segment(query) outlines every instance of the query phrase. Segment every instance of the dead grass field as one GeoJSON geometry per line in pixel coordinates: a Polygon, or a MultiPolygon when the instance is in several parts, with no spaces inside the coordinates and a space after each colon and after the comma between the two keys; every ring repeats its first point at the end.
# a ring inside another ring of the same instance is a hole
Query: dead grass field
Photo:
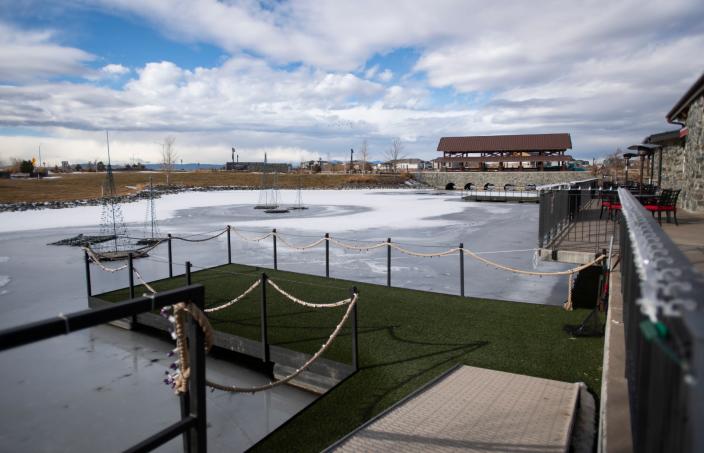
{"type": "MultiPolygon", "coordinates": [[[[105,180],[105,173],[74,173],[61,175],[55,179],[30,179],[26,180],[14,179],[0,179],[0,203],[27,202],[62,201],[99,198],[101,194],[101,187],[105,180]]],[[[333,174],[304,174],[299,178],[299,174],[278,174],[278,188],[291,189],[299,188],[299,180],[303,188],[325,188],[330,189],[354,186],[362,187],[398,185],[407,179],[408,175],[355,175],[333,174]]],[[[170,178],[171,186],[192,187],[237,186],[258,187],[262,176],[258,173],[238,173],[219,171],[197,171],[195,172],[172,172],[170,178]]],[[[148,184],[151,176],[155,185],[166,185],[166,174],[161,172],[115,172],[115,183],[119,194],[128,194],[138,191],[148,184]]]]}

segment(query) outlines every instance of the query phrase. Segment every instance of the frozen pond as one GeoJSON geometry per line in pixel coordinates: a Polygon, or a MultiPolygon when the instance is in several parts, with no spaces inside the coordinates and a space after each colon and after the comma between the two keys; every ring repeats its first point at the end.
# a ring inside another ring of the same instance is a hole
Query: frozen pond
{"type": "MultiPolygon", "coordinates": [[[[178,400],[159,382],[169,362],[162,355],[173,346],[166,342],[105,326],[0,354],[0,402],[7,408],[0,417],[0,441],[11,451],[121,450],[178,418],[178,400]]],[[[536,246],[538,206],[534,204],[505,204],[461,202],[460,193],[404,190],[326,191],[303,191],[303,202],[311,209],[271,215],[252,208],[258,199],[258,191],[192,192],[165,196],[155,201],[161,234],[185,235],[219,230],[229,223],[251,238],[274,228],[293,245],[309,244],[327,233],[343,242],[359,245],[376,243],[390,237],[405,248],[424,253],[444,251],[463,242],[465,247],[501,263],[522,269],[563,270],[569,265],[535,262],[533,250],[536,246]]],[[[102,212],[100,206],[0,214],[0,322],[1,328],[86,308],[82,252],[78,248],[50,246],[45,244],[80,233],[94,234],[102,212]]],[[[208,394],[209,440],[213,451],[245,449],[312,400],[312,395],[288,387],[257,395],[208,394]]],[[[559,304],[565,300],[566,278],[523,276],[494,269],[465,256],[466,295],[535,303],[559,304]]],[[[392,250],[392,285],[459,295],[459,256],[428,258],[408,256],[392,250]]],[[[357,253],[330,244],[330,273],[334,277],[386,284],[386,248],[357,253]]],[[[202,243],[173,242],[175,273],[182,273],[186,259],[198,266],[222,265],[227,259],[226,235],[202,243]]],[[[325,275],[324,244],[301,252],[278,245],[279,269],[325,275]]],[[[244,241],[232,233],[233,262],[272,267],[272,238],[257,242],[244,241]]],[[[168,276],[166,245],[161,245],[146,258],[134,263],[148,280],[168,276]]],[[[243,383],[263,382],[262,376],[220,361],[209,359],[208,374],[243,383]]],[[[93,266],[93,289],[96,293],[128,285],[126,271],[108,274],[93,266]]],[[[147,202],[124,204],[123,213],[133,234],[142,232],[147,202]]],[[[296,191],[281,191],[283,203],[295,201],[296,191]]],[[[170,450],[178,450],[180,443],[172,442],[170,450]]]]}

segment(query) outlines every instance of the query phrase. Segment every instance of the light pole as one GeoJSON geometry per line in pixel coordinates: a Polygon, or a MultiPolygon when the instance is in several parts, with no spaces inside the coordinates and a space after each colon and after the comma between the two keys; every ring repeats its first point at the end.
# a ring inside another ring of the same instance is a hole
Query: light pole
{"type": "Polygon", "coordinates": [[[354,150],[352,149],[350,149],[350,164],[349,173],[352,174],[353,172],[353,158],[354,150]]]}

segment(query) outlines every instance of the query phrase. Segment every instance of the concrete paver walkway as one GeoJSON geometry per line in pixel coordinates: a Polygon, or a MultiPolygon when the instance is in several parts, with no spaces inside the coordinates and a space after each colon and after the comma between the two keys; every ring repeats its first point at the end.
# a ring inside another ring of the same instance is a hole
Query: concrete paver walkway
{"type": "Polygon", "coordinates": [[[455,451],[490,452],[503,451],[526,452],[567,452],[580,385],[473,367],[463,366],[456,369],[395,407],[358,429],[333,447],[333,451],[352,452],[377,451],[455,451]]]}
{"type": "Polygon", "coordinates": [[[673,223],[666,223],[664,214],[662,224],[663,229],[678,246],[683,252],[698,271],[704,274],[704,213],[692,213],[682,210],[678,212],[679,227],[673,223]]]}

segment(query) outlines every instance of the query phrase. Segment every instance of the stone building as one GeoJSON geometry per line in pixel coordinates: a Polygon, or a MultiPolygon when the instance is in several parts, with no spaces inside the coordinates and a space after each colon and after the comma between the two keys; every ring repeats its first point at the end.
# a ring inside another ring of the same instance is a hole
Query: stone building
{"type": "Polygon", "coordinates": [[[654,155],[654,176],[661,172],[661,188],[682,189],[678,202],[678,206],[689,211],[695,211],[704,212],[704,73],[672,108],[666,117],[668,122],[679,125],[681,129],[650,135],[643,142],[662,146],[654,155]]]}

